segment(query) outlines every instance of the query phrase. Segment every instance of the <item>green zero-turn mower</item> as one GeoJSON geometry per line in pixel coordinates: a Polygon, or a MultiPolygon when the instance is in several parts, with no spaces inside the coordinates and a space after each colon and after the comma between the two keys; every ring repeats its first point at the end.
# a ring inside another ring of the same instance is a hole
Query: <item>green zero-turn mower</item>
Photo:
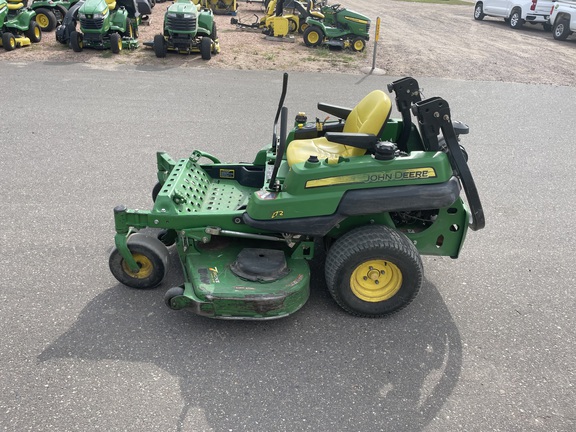
{"type": "Polygon", "coordinates": [[[325,19],[320,19],[314,16],[309,16],[306,20],[306,27],[303,34],[303,39],[306,46],[311,47],[315,47],[323,44],[334,47],[343,48],[350,48],[354,51],[360,52],[364,50],[369,39],[369,33],[371,20],[367,17],[359,13],[344,8],[339,4],[335,4],[321,9],[325,19]]]}
{"type": "Polygon", "coordinates": [[[0,43],[6,51],[10,51],[16,48],[29,45],[33,43],[41,42],[42,33],[40,28],[34,19],[35,13],[33,10],[25,7],[24,3],[12,0],[8,1],[4,0],[0,0],[0,43]]]}
{"type": "Polygon", "coordinates": [[[196,4],[190,0],[175,0],[173,4],[167,9],[164,17],[163,34],[155,35],[153,42],[145,42],[144,45],[153,47],[157,57],[164,58],[169,50],[187,54],[199,52],[204,60],[211,60],[211,55],[219,53],[220,49],[217,34],[217,29],[212,10],[196,4]]]}
{"type": "Polygon", "coordinates": [[[35,19],[43,32],[49,32],[55,29],[60,24],[61,24],[69,8],[80,0],[34,0],[30,3],[29,7],[35,11],[36,15],[35,19]]]}
{"type": "Polygon", "coordinates": [[[482,206],[458,136],[468,131],[467,125],[452,121],[448,103],[440,98],[421,100],[418,83],[413,78],[405,78],[388,85],[389,91],[394,92],[401,119],[389,119],[392,102],[382,90],[373,90],[352,109],[322,103],[317,106],[339,120],[308,122],[304,113],[297,114],[294,128],[287,134],[287,110],[283,105],[288,80],[285,73],[282,94],[275,119],[272,142],[257,153],[253,163],[222,163],[215,156],[196,150],[189,157],[177,160],[160,151],[157,156],[159,182],[152,191],[154,205],[151,211],[132,210],[121,204],[114,209],[116,237],[109,261],[110,270],[121,283],[134,288],[151,288],[161,283],[168,269],[168,246],[175,244],[184,272],[184,283],[167,291],[164,302],[172,309],[190,308],[196,313],[208,317],[228,319],[272,319],[287,316],[302,307],[309,297],[310,270],[307,261],[314,257],[315,247],[323,242],[326,251],[325,274],[327,286],[335,301],[346,311],[357,316],[380,317],[402,309],[414,299],[423,282],[422,254],[458,257],[469,227],[475,231],[485,226],[482,206]],[[162,229],[156,238],[136,231],[148,227],[162,229]],[[459,196],[463,187],[468,204],[459,196]]]}
{"type": "Polygon", "coordinates": [[[75,30],[70,33],[70,45],[75,52],[80,52],[85,48],[108,49],[117,54],[124,48],[133,49],[138,48],[138,28],[143,17],[151,13],[151,3],[147,0],[86,0],[78,10],[77,15],[80,26],[79,31],[75,30]]]}

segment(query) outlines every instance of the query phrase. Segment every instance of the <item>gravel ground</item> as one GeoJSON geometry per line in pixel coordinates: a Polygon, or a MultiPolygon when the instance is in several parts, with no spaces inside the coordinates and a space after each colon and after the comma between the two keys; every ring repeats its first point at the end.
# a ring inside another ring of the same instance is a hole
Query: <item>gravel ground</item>
{"type": "MultiPolygon", "coordinates": [[[[576,69],[576,37],[571,37],[565,42],[555,41],[550,32],[545,32],[540,25],[526,25],[520,30],[512,30],[502,19],[488,18],[478,22],[473,19],[473,3],[462,5],[425,4],[391,0],[356,0],[343,5],[365,14],[373,19],[373,28],[378,15],[382,20],[380,39],[377,45],[376,67],[378,71],[393,76],[436,77],[471,80],[515,82],[575,86],[573,76],[576,69]]],[[[230,16],[215,16],[222,52],[208,61],[203,61],[199,55],[170,54],[164,59],[157,59],[151,49],[143,46],[136,50],[113,55],[108,51],[85,50],[79,54],[55,41],[54,32],[44,34],[42,43],[10,52],[0,51],[0,60],[7,61],[81,62],[103,68],[112,68],[119,64],[152,65],[169,68],[180,67],[198,68],[257,69],[326,72],[361,73],[372,67],[374,42],[370,41],[364,53],[306,48],[300,35],[295,35],[292,43],[266,41],[262,34],[237,30],[230,22],[230,16]]],[[[161,30],[164,12],[171,2],[156,4],[149,25],[140,26],[140,42],[149,41],[161,30]]],[[[263,16],[261,4],[240,2],[238,16],[244,22],[254,21],[254,15],[263,16]]]]}

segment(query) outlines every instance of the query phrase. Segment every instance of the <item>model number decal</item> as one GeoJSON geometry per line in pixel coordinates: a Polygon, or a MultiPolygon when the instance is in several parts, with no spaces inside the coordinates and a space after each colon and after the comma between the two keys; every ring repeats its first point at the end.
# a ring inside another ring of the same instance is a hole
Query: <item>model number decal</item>
{"type": "Polygon", "coordinates": [[[220,169],[220,173],[219,174],[220,178],[229,179],[234,179],[235,177],[235,170],[231,169],[220,169]]]}
{"type": "Polygon", "coordinates": [[[273,212],[271,218],[273,219],[278,217],[282,217],[284,216],[284,212],[282,210],[278,210],[278,211],[273,212]]]}

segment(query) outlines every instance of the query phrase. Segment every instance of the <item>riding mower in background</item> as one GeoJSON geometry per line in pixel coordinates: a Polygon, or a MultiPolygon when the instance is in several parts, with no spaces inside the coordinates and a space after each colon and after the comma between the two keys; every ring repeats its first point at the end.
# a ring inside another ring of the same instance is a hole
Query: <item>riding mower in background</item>
{"type": "Polygon", "coordinates": [[[77,12],[78,19],[80,23],[80,31],[73,30],[70,34],[70,45],[75,52],[81,52],[84,48],[109,49],[117,55],[123,48],[134,49],[138,47],[138,27],[141,23],[142,15],[147,15],[151,13],[151,5],[148,0],[86,0],[77,12]]]}
{"type": "MultiPolygon", "coordinates": [[[[293,0],[292,4],[294,8],[298,13],[299,19],[298,32],[302,34],[308,26],[306,22],[308,17],[312,17],[319,21],[325,21],[325,16],[323,12],[324,8],[330,8],[327,4],[326,0],[315,2],[312,0],[307,0],[305,4],[297,0],[293,0]]],[[[331,13],[328,17],[332,17],[331,13]]]]}
{"type": "Polygon", "coordinates": [[[164,17],[163,34],[155,35],[153,42],[145,42],[144,45],[153,47],[156,56],[160,58],[166,57],[168,50],[186,54],[200,52],[203,60],[210,60],[212,54],[218,54],[220,50],[217,34],[217,29],[212,10],[196,4],[190,0],[175,0],[173,4],[167,9],[164,17]]]}
{"type": "Polygon", "coordinates": [[[223,15],[236,15],[238,7],[237,4],[237,0],[196,0],[195,3],[201,2],[205,3],[205,6],[213,11],[214,14],[223,15]]]}
{"type": "Polygon", "coordinates": [[[70,44],[70,36],[72,32],[76,31],[76,27],[78,18],[78,11],[83,4],[84,4],[86,0],[79,0],[73,5],[69,8],[64,17],[60,25],[56,29],[55,36],[56,40],[62,44],[66,45],[70,44]]]}
{"type": "Polygon", "coordinates": [[[31,45],[31,43],[37,43],[41,41],[42,33],[40,28],[34,19],[35,13],[32,9],[26,8],[22,2],[12,1],[0,0],[0,44],[7,51],[11,51],[19,47],[31,45]]]}
{"type": "Polygon", "coordinates": [[[409,77],[393,82],[387,89],[396,94],[396,105],[403,118],[389,119],[392,102],[382,90],[373,90],[352,109],[321,103],[317,107],[338,120],[309,122],[304,112],[297,115],[293,129],[288,133],[288,110],[283,107],[287,86],[285,73],[281,98],[275,118],[271,143],[260,150],[252,163],[225,163],[209,153],[196,150],[188,157],[177,160],[162,152],[157,153],[158,181],[152,192],[154,204],[150,211],[132,210],[121,204],[114,209],[115,229],[115,247],[109,256],[109,268],[118,281],[132,288],[147,289],[160,285],[168,270],[168,246],[175,245],[184,273],[184,283],[167,291],[164,302],[172,309],[190,308],[197,314],[213,318],[262,320],[284,317],[299,310],[309,298],[310,272],[307,261],[315,257],[315,247],[322,245],[326,249],[325,274],[327,287],[335,301],[346,311],[356,316],[381,317],[402,309],[414,299],[423,282],[423,268],[420,254],[459,257],[469,227],[474,230],[483,229],[485,222],[480,199],[459,140],[459,135],[468,132],[468,126],[452,121],[448,103],[439,97],[422,100],[417,81],[409,77]],[[145,228],[159,228],[159,234],[154,237],[137,232],[145,228]],[[460,197],[462,187],[466,193],[468,204],[460,197]]]}
{"type": "MultiPolygon", "coordinates": [[[[278,38],[286,37],[290,33],[298,32],[300,21],[299,16],[293,13],[287,13],[284,9],[285,0],[270,0],[266,7],[266,15],[260,18],[255,14],[256,20],[249,24],[244,23],[239,19],[231,18],[231,23],[241,29],[248,29],[261,30],[264,34],[278,38]]],[[[292,3],[292,0],[286,0],[292,3]]]]}
{"type": "Polygon", "coordinates": [[[325,44],[331,47],[346,48],[351,48],[353,51],[360,52],[364,50],[369,39],[369,33],[371,20],[367,17],[363,15],[345,8],[341,8],[339,4],[335,4],[323,9],[324,21],[310,15],[306,20],[307,28],[304,30],[303,37],[305,45],[309,47],[314,47],[325,44]]]}
{"type": "Polygon", "coordinates": [[[36,12],[36,21],[43,32],[49,32],[53,30],[62,23],[65,16],[69,8],[70,8],[80,0],[72,0],[68,1],[64,0],[33,0],[29,7],[36,12]]]}

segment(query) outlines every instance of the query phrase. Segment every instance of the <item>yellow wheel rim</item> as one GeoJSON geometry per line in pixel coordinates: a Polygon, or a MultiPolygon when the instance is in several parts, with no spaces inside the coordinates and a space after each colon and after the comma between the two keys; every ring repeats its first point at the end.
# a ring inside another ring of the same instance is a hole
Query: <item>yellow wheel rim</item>
{"type": "Polygon", "coordinates": [[[320,38],[318,33],[314,31],[313,31],[308,34],[308,41],[312,44],[316,44],[319,40],[320,38]]]}
{"type": "Polygon", "coordinates": [[[41,31],[39,27],[36,27],[34,30],[34,34],[36,39],[38,39],[40,36],[40,31],[41,31]]]}
{"type": "Polygon", "coordinates": [[[358,40],[354,42],[354,49],[357,51],[361,51],[363,50],[365,45],[363,41],[362,40],[358,40]]]}
{"type": "Polygon", "coordinates": [[[41,13],[41,14],[36,15],[36,22],[41,26],[39,27],[44,28],[48,27],[49,23],[50,23],[49,19],[46,15],[41,13]]]}
{"type": "Polygon", "coordinates": [[[121,38],[118,42],[118,50],[121,51],[122,49],[122,42],[121,38]]]}
{"type": "Polygon", "coordinates": [[[378,302],[387,300],[393,297],[399,290],[402,284],[402,273],[396,265],[388,261],[382,260],[370,260],[358,265],[351,275],[350,282],[351,289],[354,295],[360,299],[367,302],[378,302]]]}
{"type": "Polygon", "coordinates": [[[124,260],[122,260],[122,268],[127,275],[133,278],[139,279],[143,279],[147,278],[152,274],[153,270],[153,265],[149,258],[144,255],[138,253],[134,253],[133,257],[136,262],[140,267],[139,271],[135,272],[130,269],[124,260]]]}

